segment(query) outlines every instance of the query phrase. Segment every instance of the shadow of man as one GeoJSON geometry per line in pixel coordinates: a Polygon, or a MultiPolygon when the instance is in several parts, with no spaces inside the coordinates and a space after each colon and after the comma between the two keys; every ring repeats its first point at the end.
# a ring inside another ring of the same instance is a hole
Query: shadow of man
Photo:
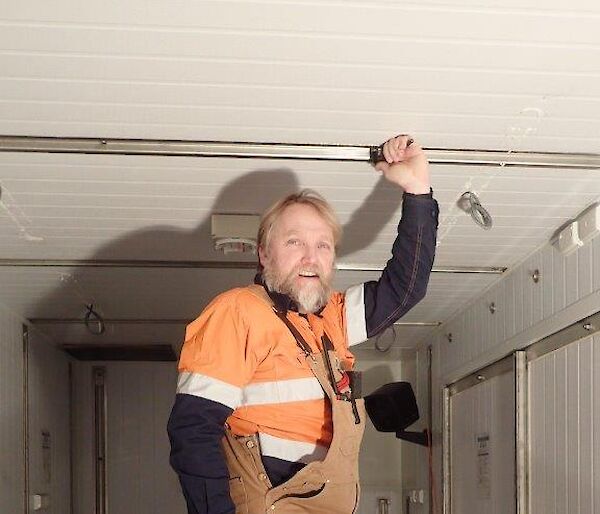
{"type": "MultiPolygon", "coordinates": [[[[152,268],[144,267],[78,267],[58,272],[62,279],[59,286],[35,305],[31,318],[83,318],[87,310],[86,305],[93,304],[95,310],[105,318],[119,319],[178,320],[170,324],[107,324],[106,333],[99,335],[90,334],[82,324],[39,326],[42,331],[50,329],[50,335],[60,342],[76,344],[149,343],[161,342],[180,343],[185,320],[194,318],[214,296],[230,288],[244,285],[252,281],[255,272],[251,269],[209,269],[173,266],[152,268]]],[[[170,225],[158,225],[127,233],[98,249],[92,257],[93,261],[113,260],[194,261],[240,261],[256,262],[256,256],[225,256],[212,248],[211,231],[211,218],[209,213],[194,230],[188,230],[170,225]]],[[[222,188],[212,205],[210,213],[259,214],[278,199],[299,189],[299,179],[289,168],[257,169],[236,178],[222,188]]],[[[368,247],[397,210],[400,202],[401,192],[381,178],[344,225],[345,236],[338,253],[338,259],[368,247]]]]}

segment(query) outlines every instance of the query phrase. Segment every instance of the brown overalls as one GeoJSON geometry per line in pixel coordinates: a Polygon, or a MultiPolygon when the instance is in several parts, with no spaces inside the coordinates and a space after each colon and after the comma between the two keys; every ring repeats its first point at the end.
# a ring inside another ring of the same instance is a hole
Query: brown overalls
{"type": "Polygon", "coordinates": [[[333,430],[333,437],[325,459],[309,463],[286,482],[276,487],[272,487],[263,465],[257,436],[235,436],[228,429],[223,440],[223,447],[230,476],[230,495],[236,506],[236,514],[262,514],[278,511],[287,514],[352,514],[357,510],[359,495],[358,457],[366,416],[363,399],[357,399],[356,404],[360,417],[360,423],[356,424],[351,402],[338,399],[330,383],[322,354],[312,353],[306,357],[312,370],[331,402],[333,430]]]}

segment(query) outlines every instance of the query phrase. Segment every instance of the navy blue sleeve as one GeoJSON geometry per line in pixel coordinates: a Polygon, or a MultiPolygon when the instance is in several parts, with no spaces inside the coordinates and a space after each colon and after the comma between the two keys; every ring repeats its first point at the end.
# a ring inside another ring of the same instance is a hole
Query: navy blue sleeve
{"type": "Polygon", "coordinates": [[[364,283],[364,300],[366,331],[367,337],[372,337],[391,325],[405,314],[425,296],[435,254],[439,207],[432,194],[416,195],[403,193],[402,216],[398,226],[398,233],[392,248],[392,257],[387,263],[378,281],[372,281],[364,283]]]}
{"type": "Polygon", "coordinates": [[[235,507],[229,495],[229,476],[221,446],[221,440],[224,435],[224,425],[227,418],[233,411],[230,407],[205,398],[184,394],[177,394],[168,423],[167,429],[171,445],[170,463],[178,475],[188,509],[188,514],[235,514],[235,507]]]}

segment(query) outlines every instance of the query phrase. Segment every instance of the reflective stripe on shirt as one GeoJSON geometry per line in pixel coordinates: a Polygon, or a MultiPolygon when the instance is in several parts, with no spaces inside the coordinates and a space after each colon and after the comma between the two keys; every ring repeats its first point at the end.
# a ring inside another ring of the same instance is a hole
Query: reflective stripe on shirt
{"type": "Polygon", "coordinates": [[[236,387],[214,378],[197,373],[187,372],[180,372],[178,382],[177,393],[206,398],[220,403],[234,409],[245,406],[274,404],[324,399],[325,394],[317,379],[312,377],[250,384],[243,389],[236,387]]]}
{"type": "Polygon", "coordinates": [[[315,377],[302,378],[264,382],[252,383],[245,387],[242,395],[241,406],[245,406],[271,404],[284,403],[321,399],[325,398],[325,394],[321,386],[315,377]]]}
{"type": "Polygon", "coordinates": [[[293,462],[302,462],[306,464],[314,461],[323,460],[327,454],[328,448],[320,445],[304,442],[289,440],[276,437],[265,433],[258,432],[261,454],[293,462]]]}
{"type": "Polygon", "coordinates": [[[362,342],[367,339],[367,332],[365,312],[364,284],[358,284],[347,289],[345,293],[345,312],[348,341],[348,347],[362,342]]]}
{"type": "Polygon", "coordinates": [[[180,372],[177,387],[177,393],[182,394],[187,394],[204,398],[218,402],[231,408],[236,409],[240,405],[242,397],[242,389],[214,378],[199,373],[187,372],[180,372]]]}

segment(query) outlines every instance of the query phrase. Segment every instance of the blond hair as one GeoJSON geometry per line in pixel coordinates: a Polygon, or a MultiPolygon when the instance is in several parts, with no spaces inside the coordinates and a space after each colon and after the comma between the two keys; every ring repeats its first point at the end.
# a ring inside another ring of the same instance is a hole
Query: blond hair
{"type": "Polygon", "coordinates": [[[257,239],[258,247],[267,249],[273,228],[285,209],[290,206],[297,204],[308,205],[314,208],[323,219],[330,227],[332,231],[335,245],[337,247],[341,239],[342,233],[342,227],[339,222],[332,207],[320,194],[313,190],[309,189],[304,189],[297,193],[291,194],[279,200],[265,211],[262,215],[258,231],[257,239]]]}

